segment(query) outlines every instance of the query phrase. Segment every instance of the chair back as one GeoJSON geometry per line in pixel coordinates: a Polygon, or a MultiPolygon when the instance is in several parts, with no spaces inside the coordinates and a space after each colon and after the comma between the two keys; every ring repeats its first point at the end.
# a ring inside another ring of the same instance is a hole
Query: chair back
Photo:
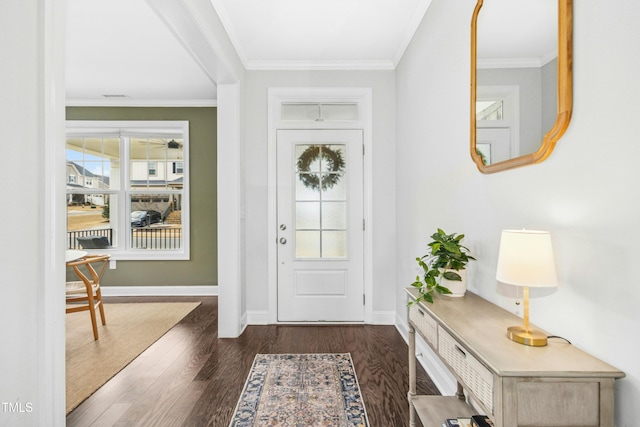
{"type": "Polygon", "coordinates": [[[77,281],[66,282],[66,303],[67,301],[66,313],[73,313],[81,311],[89,311],[92,325],[94,340],[98,340],[98,334],[96,314],[96,309],[98,309],[100,314],[102,325],[106,325],[106,321],[100,287],[100,281],[111,255],[87,255],[79,259],[72,261],[66,262],[67,267],[72,267],[75,273],[81,280],[77,281]]]}
{"type": "Polygon", "coordinates": [[[77,260],[68,262],[66,265],[73,268],[73,269],[77,275],[89,288],[93,286],[100,285],[100,281],[103,275],[111,255],[108,254],[96,255],[89,254],[77,260]],[[82,269],[83,266],[90,277],[88,277],[82,269]]]}

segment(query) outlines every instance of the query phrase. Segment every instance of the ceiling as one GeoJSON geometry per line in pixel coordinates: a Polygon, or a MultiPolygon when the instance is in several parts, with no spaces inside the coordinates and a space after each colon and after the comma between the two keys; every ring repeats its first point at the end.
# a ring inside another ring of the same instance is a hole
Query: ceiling
{"type": "Polygon", "coordinates": [[[199,67],[162,21],[150,8],[145,0],[67,0],[66,47],[66,96],[68,105],[214,105],[216,94],[216,86],[199,67]]]}
{"type": "Polygon", "coordinates": [[[558,5],[557,0],[486,0],[483,4],[477,19],[478,43],[477,47],[478,67],[487,67],[510,68],[517,67],[540,67],[557,56],[557,30],[558,26],[557,11],[558,5]]]}
{"type": "MultiPolygon", "coordinates": [[[[210,0],[246,70],[394,70],[431,2],[426,0],[210,0]]],[[[154,0],[67,0],[66,96],[68,105],[144,105],[183,106],[216,105],[216,86],[147,3],[154,0]]],[[[542,3],[523,0],[491,0],[496,3],[519,4],[507,17],[522,16],[526,19],[517,26],[528,25],[540,30],[533,18],[534,12],[520,13],[522,4],[542,3]]],[[[479,47],[491,37],[478,34],[479,47]]],[[[495,36],[507,41],[515,38],[512,34],[495,36]]],[[[489,2],[485,1],[481,15],[485,19],[489,2]]],[[[503,55],[508,48],[502,47],[498,52],[503,55]]],[[[539,30],[533,39],[541,39],[539,30]]],[[[555,0],[544,0],[553,6],[555,0]]]]}
{"type": "MultiPolygon", "coordinates": [[[[280,69],[394,69],[401,57],[431,0],[325,0],[321,2],[305,0],[211,0],[245,68],[249,70],[280,69]]],[[[215,105],[216,93],[215,85],[199,67],[144,0],[67,0],[66,96],[68,105],[215,105]]]]}
{"type": "Polygon", "coordinates": [[[300,0],[211,0],[242,62],[247,69],[394,69],[399,61],[432,0],[324,0],[320,1],[300,0]]]}

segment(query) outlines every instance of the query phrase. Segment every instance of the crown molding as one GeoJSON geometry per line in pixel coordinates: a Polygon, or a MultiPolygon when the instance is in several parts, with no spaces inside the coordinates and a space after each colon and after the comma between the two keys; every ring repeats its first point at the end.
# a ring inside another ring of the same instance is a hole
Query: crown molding
{"type": "Polygon", "coordinates": [[[477,59],[477,68],[480,69],[505,68],[539,68],[545,65],[557,57],[557,52],[553,51],[539,58],[513,58],[477,59]]]}
{"type": "Polygon", "coordinates": [[[334,61],[250,61],[246,67],[248,71],[303,71],[312,70],[343,71],[356,70],[360,71],[373,70],[395,70],[395,64],[390,60],[366,60],[360,61],[356,60],[342,61],[338,60],[334,61]]]}
{"type": "Polygon", "coordinates": [[[68,107],[217,107],[217,99],[207,100],[144,100],[122,99],[67,99],[65,105],[68,107]]]}

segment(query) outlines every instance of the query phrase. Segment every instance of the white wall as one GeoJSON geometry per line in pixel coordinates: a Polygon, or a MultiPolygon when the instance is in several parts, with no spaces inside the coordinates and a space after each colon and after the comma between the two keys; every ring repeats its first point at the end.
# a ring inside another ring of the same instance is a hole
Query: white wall
{"type": "Polygon", "coordinates": [[[0,249],[0,420],[0,426],[63,426],[64,422],[64,276],[63,245],[57,246],[57,242],[64,242],[64,183],[65,173],[63,127],[64,121],[63,58],[64,34],[63,30],[64,2],[44,1],[2,2],[0,49],[4,64],[0,69],[0,126],[3,136],[3,158],[7,160],[0,170],[3,206],[0,210],[0,221],[3,225],[0,249]]]}
{"type": "Polygon", "coordinates": [[[397,266],[397,311],[405,313],[403,289],[415,274],[413,258],[423,253],[428,236],[439,226],[450,232],[465,232],[466,242],[478,259],[471,267],[469,280],[473,291],[513,312],[514,300],[497,294],[495,275],[500,230],[514,227],[543,228],[552,231],[561,285],[552,295],[532,300],[532,322],[552,333],[566,337],[576,345],[626,372],[627,377],[616,382],[616,426],[636,426],[640,417],[640,367],[635,339],[640,329],[640,280],[635,264],[640,256],[640,188],[640,133],[637,128],[640,93],[640,60],[637,43],[640,38],[640,3],[634,0],[574,2],[574,109],[571,124],[549,159],[540,164],[490,175],[479,174],[469,157],[469,24],[475,0],[434,0],[397,71],[397,266]]]}
{"type": "MultiPolygon", "coordinates": [[[[542,68],[535,68],[517,68],[477,69],[477,86],[507,85],[518,87],[519,95],[519,103],[516,107],[519,111],[519,146],[521,155],[532,153],[538,150],[542,142],[543,137],[542,120],[542,98],[543,94],[542,81],[542,68]]],[[[552,127],[553,123],[545,130],[545,134],[552,127]]]]}
{"type": "Polygon", "coordinates": [[[250,71],[246,73],[244,116],[246,125],[244,129],[245,149],[244,147],[246,178],[246,256],[247,308],[249,312],[266,312],[268,307],[268,266],[267,261],[268,243],[267,157],[268,119],[267,91],[269,87],[371,87],[373,91],[373,170],[378,171],[373,177],[373,215],[374,239],[373,262],[374,267],[373,280],[373,312],[394,313],[395,245],[395,221],[394,200],[395,182],[394,141],[395,84],[393,71],[250,71]]]}

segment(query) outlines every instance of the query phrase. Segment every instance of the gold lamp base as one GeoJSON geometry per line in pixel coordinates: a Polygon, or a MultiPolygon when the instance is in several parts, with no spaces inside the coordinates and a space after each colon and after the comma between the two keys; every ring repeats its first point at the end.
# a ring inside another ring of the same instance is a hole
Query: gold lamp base
{"type": "Polygon", "coordinates": [[[547,346],[547,336],[543,333],[537,330],[531,329],[527,329],[522,326],[513,326],[508,328],[507,334],[508,338],[512,340],[521,344],[532,346],[547,346]]]}

